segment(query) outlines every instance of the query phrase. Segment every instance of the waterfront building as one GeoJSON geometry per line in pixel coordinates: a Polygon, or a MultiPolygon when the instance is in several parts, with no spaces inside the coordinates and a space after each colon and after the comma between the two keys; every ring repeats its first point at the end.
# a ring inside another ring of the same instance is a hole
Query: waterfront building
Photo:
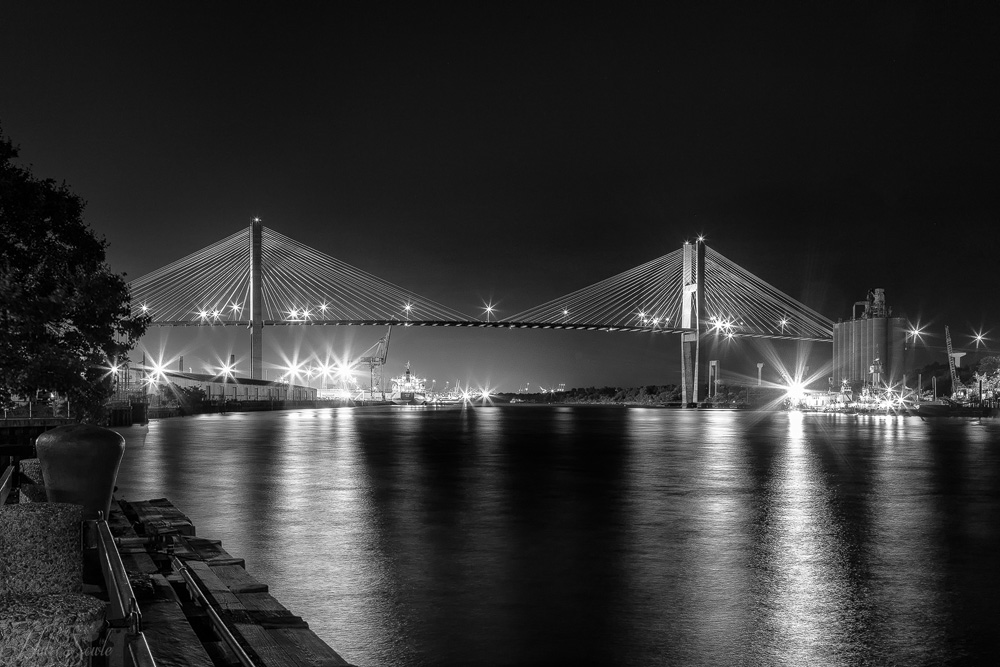
{"type": "Polygon", "coordinates": [[[119,373],[117,394],[113,400],[139,402],[147,402],[158,394],[157,387],[169,383],[182,388],[197,387],[204,391],[206,399],[213,401],[317,401],[317,388],[276,381],[260,380],[242,377],[215,375],[147,368],[138,365],[122,369],[119,373]]]}

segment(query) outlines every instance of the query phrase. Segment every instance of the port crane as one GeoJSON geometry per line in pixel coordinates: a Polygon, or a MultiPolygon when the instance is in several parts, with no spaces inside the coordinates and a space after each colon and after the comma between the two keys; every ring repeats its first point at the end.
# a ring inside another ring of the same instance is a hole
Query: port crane
{"type": "Polygon", "coordinates": [[[952,387],[952,395],[954,396],[960,393],[964,388],[959,379],[956,366],[956,357],[953,348],[949,327],[945,326],[946,344],[946,348],[948,356],[952,387]]]}
{"type": "Polygon", "coordinates": [[[391,325],[385,335],[363,353],[356,363],[367,366],[369,370],[370,382],[370,396],[373,400],[377,389],[383,395],[381,400],[385,400],[382,370],[387,358],[391,331],[391,325]]]}

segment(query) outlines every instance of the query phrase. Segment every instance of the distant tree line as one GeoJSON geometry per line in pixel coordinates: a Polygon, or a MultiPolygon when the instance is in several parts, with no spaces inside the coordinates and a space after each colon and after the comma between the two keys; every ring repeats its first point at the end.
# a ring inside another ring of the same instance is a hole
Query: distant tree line
{"type": "Polygon", "coordinates": [[[672,385],[648,385],[630,388],[612,387],[597,387],[575,388],[566,391],[528,394],[511,394],[507,396],[513,400],[528,403],[570,403],[581,404],[666,405],[680,402],[680,387],[672,385]]]}
{"type": "MultiPolygon", "coordinates": [[[[681,388],[673,383],[666,385],[647,385],[627,388],[615,387],[597,387],[575,388],[566,391],[528,394],[508,394],[502,395],[513,402],[542,404],[551,403],[650,406],[678,406],[682,404],[681,388]]],[[[762,388],[743,385],[728,385],[720,383],[712,397],[705,397],[706,387],[702,386],[699,392],[700,403],[721,407],[744,407],[761,405],[779,400],[785,393],[784,388],[762,388]]]]}

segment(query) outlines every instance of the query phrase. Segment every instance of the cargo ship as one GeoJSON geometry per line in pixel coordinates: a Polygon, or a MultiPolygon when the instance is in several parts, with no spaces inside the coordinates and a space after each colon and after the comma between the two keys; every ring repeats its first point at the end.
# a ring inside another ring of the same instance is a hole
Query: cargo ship
{"type": "Polygon", "coordinates": [[[427,398],[425,388],[425,380],[414,375],[411,371],[409,362],[407,362],[404,374],[391,380],[391,394],[390,399],[394,405],[422,405],[427,402],[427,398]]]}

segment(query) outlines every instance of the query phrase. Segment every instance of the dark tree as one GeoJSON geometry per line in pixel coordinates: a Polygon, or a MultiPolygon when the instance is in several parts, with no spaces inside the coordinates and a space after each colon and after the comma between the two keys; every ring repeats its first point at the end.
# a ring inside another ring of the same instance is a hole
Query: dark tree
{"type": "Polygon", "coordinates": [[[106,240],[97,238],[82,218],[85,202],[65,185],[36,178],[29,169],[14,163],[19,151],[0,130],[0,402],[7,404],[20,397],[31,399],[54,392],[69,399],[75,417],[89,421],[98,420],[111,389],[109,366],[126,355],[146,329],[148,317],[131,315],[129,290],[123,277],[112,272],[105,260],[106,240]]]}
{"type": "Polygon", "coordinates": [[[989,356],[981,359],[978,365],[977,372],[986,377],[994,377],[1000,374],[1000,357],[994,356],[989,356]]]}

